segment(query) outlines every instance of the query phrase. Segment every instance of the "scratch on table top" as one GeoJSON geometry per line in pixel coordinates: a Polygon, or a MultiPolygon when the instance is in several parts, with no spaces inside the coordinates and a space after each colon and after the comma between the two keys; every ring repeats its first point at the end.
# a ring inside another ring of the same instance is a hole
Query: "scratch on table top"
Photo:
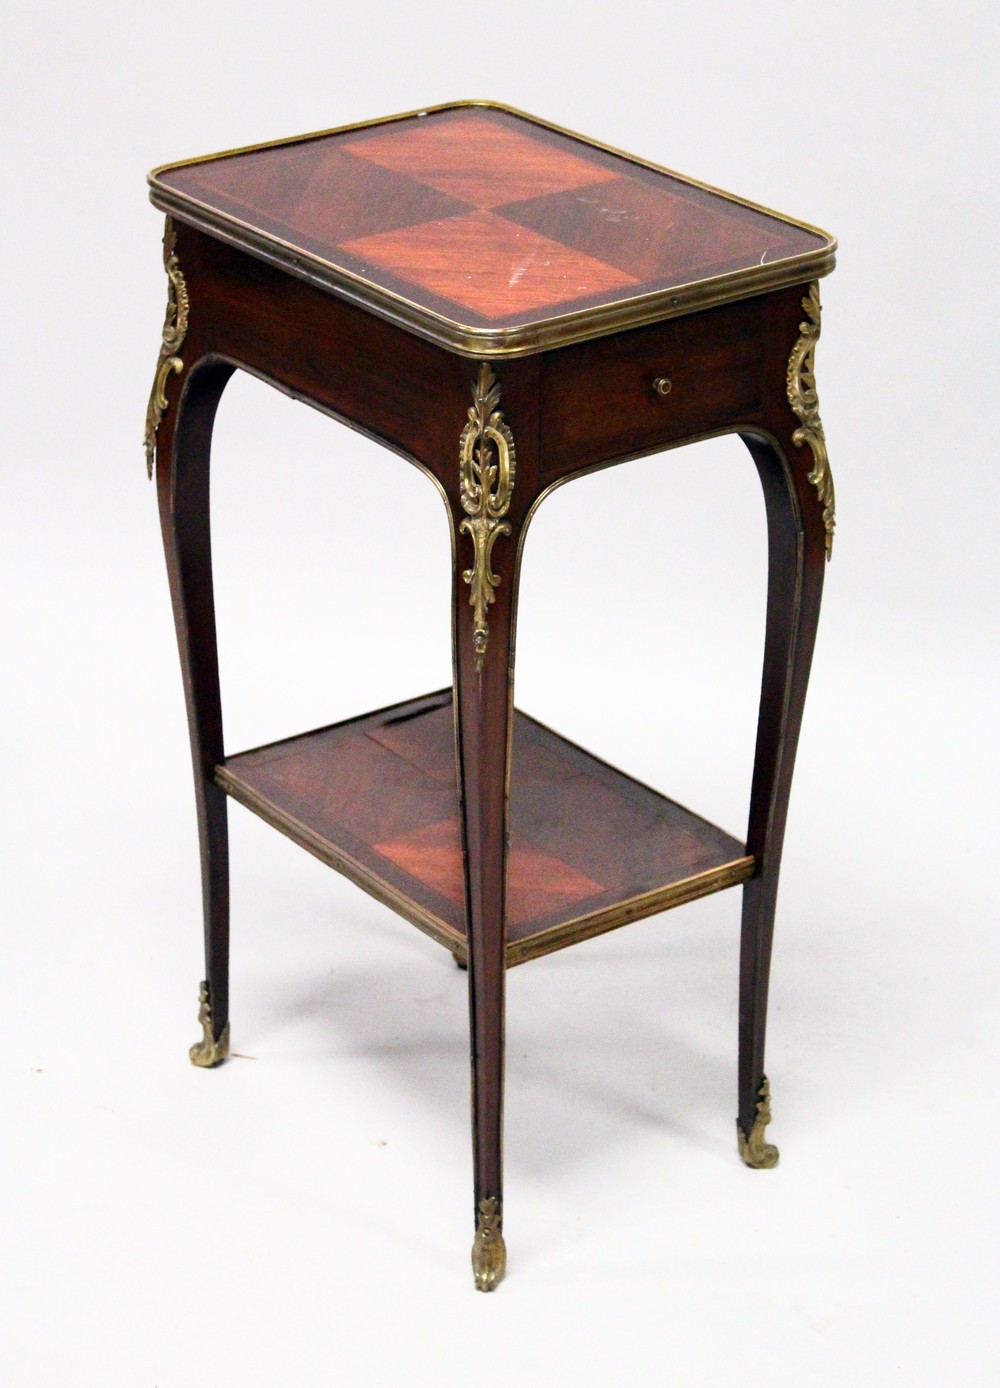
{"type": "Polygon", "coordinates": [[[577,195],[576,201],[596,208],[600,215],[610,222],[620,222],[624,220],[638,221],[640,216],[636,213],[630,213],[627,208],[603,206],[598,199],[577,195]]]}
{"type": "Polygon", "coordinates": [[[532,251],[524,262],[514,270],[509,279],[509,287],[512,288],[518,283],[535,260],[537,253],[536,251],[532,251]]]}

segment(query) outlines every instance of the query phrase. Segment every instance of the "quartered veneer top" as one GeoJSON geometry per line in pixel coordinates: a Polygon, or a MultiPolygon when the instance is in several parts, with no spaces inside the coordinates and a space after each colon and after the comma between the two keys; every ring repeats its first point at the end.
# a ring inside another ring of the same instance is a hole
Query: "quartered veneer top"
{"type": "Polygon", "coordinates": [[[471,355],[510,355],[580,340],[817,277],[832,269],[835,243],[827,234],[569,134],[505,107],[466,103],[163,167],[150,175],[153,203],[181,218],[372,309],[452,349],[471,355]]]}

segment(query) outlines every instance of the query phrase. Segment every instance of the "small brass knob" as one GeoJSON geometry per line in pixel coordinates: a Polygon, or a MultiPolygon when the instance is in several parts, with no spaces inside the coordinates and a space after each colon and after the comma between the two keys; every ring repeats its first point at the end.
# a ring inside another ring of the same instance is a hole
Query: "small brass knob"
{"type": "Polygon", "coordinates": [[[656,393],[661,396],[665,396],[670,393],[672,386],[670,379],[665,377],[656,377],[653,382],[653,388],[656,393]]]}

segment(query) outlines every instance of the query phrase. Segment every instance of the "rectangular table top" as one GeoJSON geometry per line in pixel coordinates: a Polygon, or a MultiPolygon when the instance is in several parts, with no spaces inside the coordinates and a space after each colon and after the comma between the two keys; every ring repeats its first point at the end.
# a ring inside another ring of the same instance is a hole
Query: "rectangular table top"
{"type": "Polygon", "coordinates": [[[512,356],[578,341],[815,278],[832,270],[836,243],[828,234],[572,134],[502,105],[466,102],[161,167],[150,173],[151,199],[161,209],[466,356],[512,356]]]}

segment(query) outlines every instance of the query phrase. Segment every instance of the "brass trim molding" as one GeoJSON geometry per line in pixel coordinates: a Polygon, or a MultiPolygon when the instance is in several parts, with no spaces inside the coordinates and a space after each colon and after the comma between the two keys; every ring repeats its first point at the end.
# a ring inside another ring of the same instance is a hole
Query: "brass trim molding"
{"type": "Polygon", "coordinates": [[[769,1082],[765,1076],[758,1091],[758,1100],[756,1106],[756,1117],[749,1136],[745,1134],[737,1121],[739,1154],[746,1165],[756,1169],[770,1169],[776,1166],[779,1160],[779,1152],[777,1147],[766,1142],[764,1136],[765,1129],[771,1121],[770,1094],[769,1082]]]}
{"type": "Polygon", "coordinates": [[[815,487],[822,507],[827,560],[831,557],[834,532],[836,522],[834,486],[819,409],[815,378],[815,349],[821,334],[821,308],[818,283],[813,282],[801,302],[807,317],[800,325],[800,333],[789,359],[787,371],[787,393],[790,406],[801,423],[793,435],[793,443],[799,447],[807,443],[813,455],[813,467],[807,479],[815,487]]]}
{"type": "Polygon", "coordinates": [[[476,1288],[485,1292],[494,1290],[504,1276],[506,1269],[506,1248],[502,1233],[502,1204],[496,1197],[491,1196],[480,1201],[477,1210],[476,1232],[471,1255],[476,1288]]]}
{"type": "Polygon", "coordinates": [[[745,856],[734,861],[589,914],[571,919],[507,944],[505,957],[508,968],[619,928],[625,925],[744,882],[753,875],[757,860],[752,856],[745,856]]]}
{"type": "MultiPolygon", "coordinates": [[[[214,782],[227,794],[383,904],[389,906],[411,924],[451,952],[462,967],[468,964],[468,940],[440,918],[324,839],[281,808],[244,784],[224,763],[214,769],[214,782]]],[[[505,967],[509,968],[721,890],[741,884],[753,875],[757,861],[750,855],[598,911],[559,924],[505,945],[505,967]]]]}
{"type": "Polygon", "coordinates": [[[221,1064],[229,1055],[230,1027],[228,1020],[218,1040],[215,1037],[209,986],[208,981],[203,981],[200,986],[198,1020],[203,1030],[203,1039],[190,1047],[189,1056],[192,1063],[198,1067],[211,1068],[221,1064]]]}
{"type": "Polygon", "coordinates": [[[474,359],[520,356],[691,313],[697,310],[810,281],[834,270],[837,240],[822,229],[505,104],[486,100],[464,100],[431,106],[394,115],[163,164],[149,172],[150,199],[156,207],[295,276],[357,304],[433,342],[474,359]],[[756,266],[637,295],[613,303],[554,316],[542,322],[494,328],[472,327],[371,282],[362,276],[170,187],[160,179],[163,173],[225,157],[285,146],[450,110],[480,108],[501,111],[623,159],[636,166],[658,172],[818,236],[824,243],[815,250],[756,266]]]}
{"type": "Polygon", "coordinates": [[[500,535],[511,535],[511,525],[503,519],[509,510],[516,471],[516,454],[513,436],[499,409],[501,388],[487,362],[482,362],[472,390],[474,403],[469,409],[467,422],[460,437],[460,459],[461,505],[468,518],[461,522],[458,532],[470,535],[474,549],[473,568],[463,571],[463,580],[471,586],[469,601],[474,610],[474,643],[476,670],[483,670],[489,639],[487,609],[494,601],[500,578],[492,572],[491,558],[493,547],[500,535]]]}
{"type": "Polygon", "coordinates": [[[170,374],[183,372],[184,362],[178,355],[186,336],[189,318],[189,298],[185,280],[176,255],[176,232],[171,216],[166,216],[163,243],[164,266],[168,279],[168,298],[158,362],[146,414],[144,442],[148,477],[152,479],[158,426],[170,404],[164,390],[170,374]]]}
{"type": "Polygon", "coordinates": [[[345,852],[336,848],[291,815],[246,785],[223,763],[214,768],[213,780],[225,793],[317,858],[340,873],[376,900],[390,908],[425,934],[457,955],[467,955],[467,939],[432,913],[412,901],[396,888],[356,861],[345,852]]]}

